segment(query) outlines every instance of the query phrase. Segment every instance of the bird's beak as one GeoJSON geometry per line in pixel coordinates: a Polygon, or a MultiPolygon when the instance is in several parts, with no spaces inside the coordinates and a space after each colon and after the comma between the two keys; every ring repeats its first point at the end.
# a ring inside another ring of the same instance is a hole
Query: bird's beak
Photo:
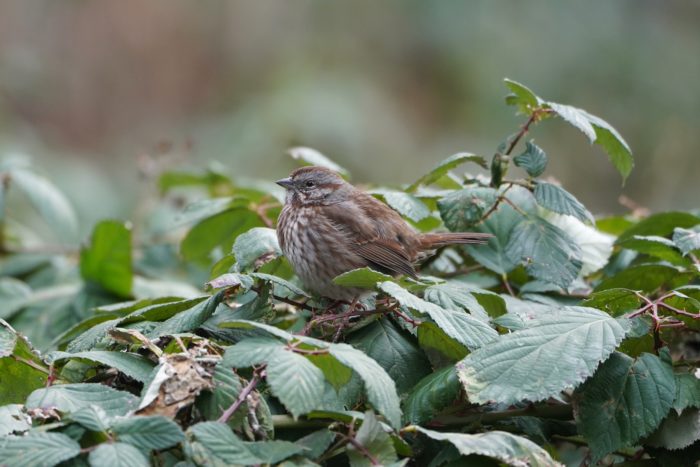
{"type": "Polygon", "coordinates": [[[286,189],[290,189],[293,185],[294,184],[291,178],[289,176],[288,178],[284,178],[277,181],[275,183],[285,188],[286,189]]]}

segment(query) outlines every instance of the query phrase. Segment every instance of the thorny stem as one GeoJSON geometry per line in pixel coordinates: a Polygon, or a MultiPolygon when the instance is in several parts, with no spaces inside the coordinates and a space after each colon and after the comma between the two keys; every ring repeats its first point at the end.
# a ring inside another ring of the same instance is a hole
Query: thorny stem
{"type": "Polygon", "coordinates": [[[522,138],[523,136],[527,134],[531,125],[537,121],[538,121],[541,116],[542,115],[550,112],[550,110],[548,109],[539,108],[534,110],[527,121],[521,127],[521,128],[510,143],[504,154],[505,155],[510,155],[515,147],[522,138]]]}
{"type": "Polygon", "coordinates": [[[263,366],[254,370],[252,378],[230,407],[224,411],[224,412],[217,421],[220,423],[226,423],[235,412],[246,400],[248,396],[257,386],[258,384],[265,375],[265,367],[263,366]]]}

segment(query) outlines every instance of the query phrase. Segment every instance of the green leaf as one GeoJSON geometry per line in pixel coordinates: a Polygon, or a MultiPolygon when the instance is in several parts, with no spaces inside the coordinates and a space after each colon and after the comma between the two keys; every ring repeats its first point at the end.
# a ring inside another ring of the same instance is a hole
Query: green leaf
{"type": "Polygon", "coordinates": [[[209,265],[211,253],[218,248],[224,253],[229,252],[234,242],[238,236],[252,228],[264,225],[262,221],[257,214],[251,211],[247,207],[241,208],[233,208],[203,219],[188,231],[180,246],[180,250],[185,260],[195,262],[204,265],[209,265]]]}
{"type": "Polygon", "coordinates": [[[295,160],[301,162],[301,165],[307,166],[311,165],[324,167],[339,173],[346,178],[348,177],[349,173],[346,169],[337,164],[321,153],[314,149],[306,147],[293,147],[288,150],[288,154],[295,160]]]}
{"type": "Polygon", "coordinates": [[[700,227],[696,227],[692,229],[686,229],[678,227],[673,230],[673,242],[677,248],[681,250],[684,256],[690,253],[700,251],[700,227]]]}
{"type": "Polygon", "coordinates": [[[655,447],[659,447],[671,450],[675,450],[682,449],[700,440],[700,411],[695,409],[685,410],[681,415],[672,414],[663,421],[660,427],[648,438],[645,443],[655,447]]]}
{"type": "Polygon", "coordinates": [[[281,461],[296,454],[299,454],[303,452],[303,447],[287,441],[263,441],[261,442],[250,442],[244,443],[251,453],[260,459],[259,463],[272,465],[273,464],[277,465],[281,461]]]}
{"type": "Polygon", "coordinates": [[[81,425],[89,430],[97,432],[106,432],[109,428],[110,420],[104,410],[98,406],[94,405],[89,405],[74,412],[69,415],[69,419],[81,425]]]}
{"type": "Polygon", "coordinates": [[[487,164],[484,158],[470,153],[457,153],[447,158],[441,162],[429,172],[421,177],[408,187],[405,191],[413,192],[421,185],[429,185],[435,182],[445,175],[451,170],[464,163],[469,162],[475,163],[485,169],[487,168],[487,164]]]}
{"type": "Polygon", "coordinates": [[[189,440],[189,457],[199,465],[254,465],[264,462],[249,450],[245,443],[236,436],[226,424],[215,422],[201,422],[190,427],[186,434],[189,440]]]}
{"type": "Polygon", "coordinates": [[[685,409],[689,407],[700,408],[700,379],[694,374],[684,373],[686,374],[675,374],[677,392],[673,402],[673,409],[679,414],[685,409]]]}
{"type": "Polygon", "coordinates": [[[349,287],[357,287],[365,289],[374,290],[378,283],[393,280],[391,276],[379,272],[367,267],[364,267],[346,272],[332,279],[334,284],[349,287]]]}
{"type": "Polygon", "coordinates": [[[505,84],[512,94],[506,96],[506,103],[509,105],[518,107],[518,112],[525,115],[529,115],[537,108],[541,106],[542,100],[528,88],[524,85],[513,80],[508,79],[504,79],[505,84]]]}
{"type": "Polygon", "coordinates": [[[555,396],[567,388],[573,388],[592,374],[597,366],[611,354],[624,337],[628,325],[626,321],[619,321],[596,309],[581,307],[563,307],[559,309],[553,308],[549,313],[536,315],[528,324],[527,328],[502,335],[495,341],[473,352],[457,364],[458,374],[467,392],[470,401],[474,403],[485,403],[492,401],[507,404],[528,400],[534,402],[555,396]]]}
{"type": "Polygon", "coordinates": [[[323,395],[324,379],[323,372],[306,358],[289,350],[283,349],[277,351],[270,356],[267,363],[267,381],[273,393],[284,405],[295,418],[318,408],[323,395]]]}
{"type": "Polygon", "coordinates": [[[88,461],[92,467],[148,467],[150,464],[145,455],[135,447],[125,443],[118,442],[114,443],[102,443],[88,455],[88,461]]]}
{"type": "Polygon", "coordinates": [[[531,141],[527,141],[526,144],[526,150],[512,159],[515,165],[526,170],[526,171],[530,177],[537,177],[541,175],[546,168],[548,161],[546,153],[538,146],[531,141]]]}
{"type": "Polygon", "coordinates": [[[620,234],[616,242],[619,243],[635,236],[648,236],[652,235],[666,237],[673,233],[675,228],[690,228],[696,225],[700,224],[700,217],[684,212],[666,212],[649,216],[645,219],[637,223],[620,234]]]}
{"type": "Polygon", "coordinates": [[[450,337],[441,329],[435,324],[431,322],[422,322],[418,327],[417,333],[420,347],[428,351],[437,351],[449,359],[451,363],[455,361],[460,360],[468,354],[468,349],[456,340],[450,337]]]}
{"type": "Polygon", "coordinates": [[[381,290],[394,298],[401,304],[422,314],[426,314],[448,335],[471,350],[478,348],[497,338],[497,332],[487,324],[460,310],[447,310],[435,304],[419,298],[393,282],[385,282],[378,285],[381,290]]]}
{"type": "Polygon", "coordinates": [[[586,135],[591,142],[600,145],[605,151],[611,161],[623,178],[623,183],[629,175],[634,165],[631,150],[620,134],[611,126],[606,121],[583,110],[572,106],[560,104],[553,102],[545,102],[556,114],[586,135]]]}
{"type": "MultiPolygon", "coordinates": [[[[0,438],[15,432],[19,433],[29,430],[31,427],[31,421],[24,412],[22,404],[10,404],[6,405],[0,406],[0,438]]],[[[0,441],[0,446],[2,442],[0,441]]]]}
{"type": "Polygon", "coordinates": [[[441,217],[449,230],[454,231],[467,231],[481,220],[487,212],[489,212],[497,202],[498,193],[495,189],[486,187],[470,187],[460,190],[454,191],[438,201],[438,207],[441,217]]]}
{"type": "Polygon", "coordinates": [[[628,312],[638,309],[642,301],[634,290],[622,288],[614,288],[592,293],[587,299],[582,302],[583,306],[596,308],[604,311],[613,316],[620,316],[628,312]]]}
{"type": "Polygon", "coordinates": [[[123,352],[101,351],[89,351],[73,353],[55,351],[50,353],[47,357],[49,360],[54,362],[67,359],[83,359],[113,367],[140,382],[145,382],[155,365],[152,361],[138,354],[123,352]]]}
{"type": "Polygon", "coordinates": [[[24,436],[8,436],[0,440],[0,458],[3,465],[15,467],[51,467],[79,455],[81,447],[78,443],[64,434],[47,432],[34,432],[24,436]]]}
{"type": "MultiPolygon", "coordinates": [[[[514,228],[524,220],[523,214],[517,211],[508,203],[502,202],[495,211],[490,214],[487,219],[476,226],[473,230],[480,232],[492,233],[494,237],[489,239],[488,244],[475,246],[467,246],[466,250],[473,259],[482,265],[498,274],[504,274],[509,272],[517,265],[508,254],[506,250],[514,228]]],[[[514,186],[507,191],[501,190],[501,195],[517,206],[523,212],[528,214],[536,212],[537,206],[530,191],[522,187],[514,186]]]]}
{"type": "Polygon", "coordinates": [[[16,313],[26,306],[31,301],[32,295],[32,288],[23,281],[10,277],[0,277],[0,301],[3,305],[0,311],[0,319],[10,319],[16,313]]]}
{"type": "Polygon", "coordinates": [[[211,289],[234,288],[236,291],[240,288],[247,290],[253,286],[254,281],[249,275],[237,273],[225,273],[206,283],[206,286],[211,289]]]}
{"type": "Polygon", "coordinates": [[[429,421],[446,408],[453,404],[459,395],[461,386],[454,367],[448,366],[429,375],[422,379],[413,389],[409,394],[404,404],[404,419],[407,423],[416,424],[422,424],[429,421]]]}
{"type": "Polygon", "coordinates": [[[165,449],[175,445],[184,440],[184,434],[175,422],[163,416],[131,416],[131,417],[120,419],[113,423],[111,428],[119,441],[135,446],[140,449],[148,450],[157,449],[165,449]]]}
{"type": "Polygon", "coordinates": [[[679,270],[673,266],[661,264],[644,264],[630,267],[621,271],[609,278],[605,279],[596,286],[595,292],[615,288],[625,288],[650,293],[655,291],[660,288],[669,286],[672,288],[687,283],[691,278],[687,275],[681,274],[679,270]]]}
{"type": "Polygon", "coordinates": [[[239,271],[244,271],[250,269],[256,269],[256,263],[262,259],[274,259],[282,254],[278,242],[277,235],[274,229],[262,227],[256,227],[239,236],[236,240],[233,246],[233,252],[236,258],[236,264],[239,271]]]}
{"type": "Polygon", "coordinates": [[[383,431],[373,412],[366,411],[363,422],[355,436],[355,440],[372,456],[373,460],[371,460],[361,451],[354,445],[348,445],[347,454],[352,467],[369,467],[375,465],[389,465],[397,461],[397,457],[395,449],[389,434],[383,431]]]}
{"type": "Polygon", "coordinates": [[[95,383],[80,383],[78,384],[71,384],[55,385],[33,391],[27,399],[26,404],[27,409],[38,408],[55,408],[60,411],[70,413],[91,405],[95,405],[103,409],[108,416],[117,416],[124,415],[131,410],[137,409],[138,401],[137,397],[125,391],[120,391],[104,385],[95,383]]]}
{"type": "Polygon", "coordinates": [[[476,454],[496,459],[511,466],[518,467],[527,465],[533,467],[556,467],[561,465],[552,459],[547,451],[526,438],[501,431],[492,431],[478,434],[448,433],[439,432],[412,425],[413,430],[422,433],[432,439],[449,442],[464,456],[476,454]]]}
{"type": "Polygon", "coordinates": [[[226,366],[231,366],[235,368],[243,368],[266,363],[273,355],[286,348],[285,344],[276,339],[264,337],[252,337],[243,340],[234,345],[227,348],[223,356],[222,364],[226,366]]]}
{"type": "Polygon", "coordinates": [[[45,386],[47,378],[47,369],[41,372],[40,368],[46,368],[45,364],[30,345],[26,338],[18,334],[4,321],[0,318],[0,406],[7,404],[24,402],[28,394],[35,389],[45,386]]]}
{"type": "Polygon", "coordinates": [[[351,369],[341,363],[334,357],[329,354],[318,354],[316,355],[307,355],[307,358],[322,371],[326,380],[338,391],[339,391],[350,382],[353,374],[351,369]]]}
{"type": "Polygon", "coordinates": [[[521,262],[529,274],[537,279],[558,285],[563,288],[568,287],[577,276],[582,266],[581,251],[578,245],[562,230],[548,222],[538,217],[529,217],[514,227],[504,253],[514,262],[521,262]]]}
{"type": "MultiPolygon", "coordinates": [[[[213,387],[211,391],[204,392],[196,399],[197,407],[206,420],[217,420],[224,411],[233,404],[242,390],[242,386],[238,375],[228,366],[222,361],[216,365],[212,379],[213,387]]],[[[242,409],[235,412],[228,422],[229,426],[236,427],[246,418],[246,410],[242,409]]]]}
{"type": "Polygon", "coordinates": [[[329,349],[330,353],[343,364],[353,369],[363,380],[368,400],[377,411],[381,413],[394,428],[399,428],[401,423],[401,410],[395,384],[391,378],[377,362],[362,352],[346,344],[333,344],[329,349]]]}
{"type": "Polygon", "coordinates": [[[193,331],[202,325],[215,311],[225,297],[226,291],[222,290],[207,299],[198,303],[191,308],[180,312],[158,325],[148,333],[148,337],[153,338],[159,337],[165,335],[171,335],[186,332],[193,331]]]}
{"type": "Polygon", "coordinates": [[[49,226],[64,240],[69,240],[74,238],[77,232],[77,217],[71,204],[65,196],[54,184],[44,177],[30,171],[19,168],[10,169],[11,184],[22,191],[49,226]]]}
{"type": "Polygon", "coordinates": [[[617,243],[621,247],[636,251],[640,253],[659,258],[675,265],[684,265],[688,264],[688,260],[684,259],[680,252],[678,251],[674,242],[666,238],[657,236],[640,236],[636,235],[617,243]]]}
{"type": "Polygon", "coordinates": [[[403,216],[415,222],[419,222],[431,215],[431,210],[420,199],[413,195],[405,192],[381,189],[372,191],[373,194],[381,195],[389,206],[403,216]]]}
{"type": "Polygon", "coordinates": [[[107,220],[97,224],[93,230],[90,245],[81,250],[80,259],[80,271],[84,280],[98,284],[106,290],[122,297],[127,297],[131,295],[133,278],[131,254],[131,232],[129,227],[120,221],[107,220]]]}
{"type": "Polygon", "coordinates": [[[348,341],[355,348],[362,351],[381,365],[395,382],[398,393],[402,394],[406,392],[431,371],[429,362],[410,334],[404,332],[388,319],[384,318],[367,326],[352,334],[348,341]]]}
{"type": "Polygon", "coordinates": [[[505,302],[500,296],[492,292],[486,290],[473,288],[463,284],[451,283],[445,283],[428,287],[424,292],[424,296],[425,300],[436,304],[445,309],[455,310],[460,308],[468,311],[477,318],[483,321],[489,321],[490,317],[489,311],[484,306],[481,302],[488,302],[490,310],[496,314],[502,314],[501,312],[505,311],[505,302]]]}
{"type": "Polygon", "coordinates": [[[336,434],[331,432],[326,427],[317,431],[311,433],[295,441],[296,444],[307,450],[303,454],[311,459],[315,459],[321,456],[328,448],[335,438],[336,434]]]}
{"type": "Polygon", "coordinates": [[[584,383],[577,391],[575,400],[577,401],[576,419],[578,428],[589,444],[595,462],[611,452],[623,447],[633,445],[642,437],[653,431],[668,414],[674,399],[676,390],[672,367],[653,354],[642,354],[637,360],[621,353],[615,352],[601,365],[592,378],[584,383]]]}
{"type": "Polygon", "coordinates": [[[293,294],[299,296],[310,297],[308,293],[292,283],[279,277],[274,275],[256,272],[252,272],[248,274],[251,277],[260,279],[267,282],[270,282],[276,285],[283,287],[293,294]]]}
{"type": "Polygon", "coordinates": [[[584,222],[594,222],[593,216],[575,197],[559,186],[545,182],[538,182],[533,193],[538,204],[544,208],[560,214],[573,216],[584,222]]]}

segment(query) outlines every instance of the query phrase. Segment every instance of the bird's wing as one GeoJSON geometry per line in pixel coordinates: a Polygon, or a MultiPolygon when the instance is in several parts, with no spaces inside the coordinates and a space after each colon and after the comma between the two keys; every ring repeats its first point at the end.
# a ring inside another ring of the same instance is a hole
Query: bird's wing
{"type": "Polygon", "coordinates": [[[355,192],[351,204],[341,203],[333,209],[334,213],[330,216],[337,229],[345,231],[349,249],[369,263],[370,267],[392,274],[403,274],[413,277],[417,277],[413,265],[412,256],[406,246],[405,242],[412,241],[415,236],[403,219],[393,210],[380,201],[363,192],[355,192]]]}

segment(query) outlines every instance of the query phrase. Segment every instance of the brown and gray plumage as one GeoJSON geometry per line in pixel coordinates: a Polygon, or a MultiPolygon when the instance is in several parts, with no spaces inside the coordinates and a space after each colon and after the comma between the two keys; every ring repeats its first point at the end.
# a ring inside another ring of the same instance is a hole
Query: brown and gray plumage
{"type": "Polygon", "coordinates": [[[350,301],[362,294],[362,290],[335,285],[332,281],[336,276],[354,269],[366,267],[392,275],[404,274],[416,278],[414,264],[431,255],[436,248],[453,244],[474,244],[485,243],[491,235],[483,233],[418,233],[402,219],[398,213],[377,199],[349,184],[333,171],[320,167],[303,167],[292,172],[290,176],[276,182],[286,189],[286,200],[277,225],[277,234],[282,250],[297,274],[308,289],[328,298],[350,301]]]}

